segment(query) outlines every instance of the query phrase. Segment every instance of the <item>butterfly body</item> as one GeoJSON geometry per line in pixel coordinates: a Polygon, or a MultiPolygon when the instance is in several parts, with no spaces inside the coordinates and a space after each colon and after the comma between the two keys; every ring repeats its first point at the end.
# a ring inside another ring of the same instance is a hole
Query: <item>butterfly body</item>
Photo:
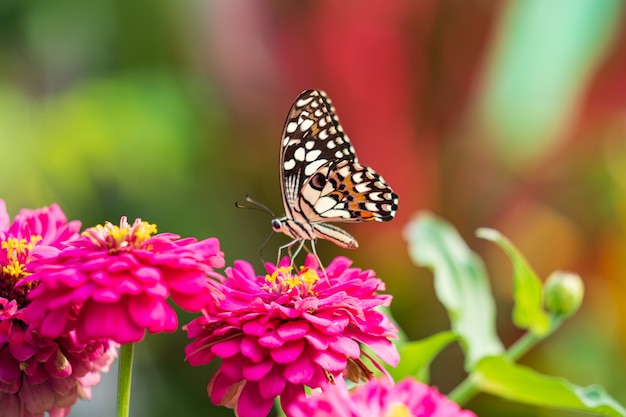
{"type": "Polygon", "coordinates": [[[332,241],[340,247],[352,249],[358,247],[357,241],[345,231],[327,223],[337,222],[389,221],[394,217],[398,207],[398,197],[375,171],[359,163],[354,150],[341,126],[330,101],[323,91],[305,90],[296,100],[289,111],[282,136],[280,162],[281,189],[285,211],[285,217],[273,219],[272,224],[274,231],[283,233],[293,239],[286,247],[298,242],[313,241],[319,238],[332,241]]]}

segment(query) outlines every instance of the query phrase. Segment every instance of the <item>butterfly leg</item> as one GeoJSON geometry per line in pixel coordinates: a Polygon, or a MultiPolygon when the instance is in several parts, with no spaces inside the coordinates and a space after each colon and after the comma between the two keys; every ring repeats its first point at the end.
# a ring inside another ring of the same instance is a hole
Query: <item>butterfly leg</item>
{"type": "Polygon", "coordinates": [[[312,252],[309,252],[307,248],[307,252],[312,253],[316,259],[316,260],[324,275],[325,281],[326,279],[327,284],[331,285],[330,284],[328,280],[328,276],[326,272],[323,264],[317,253],[315,243],[315,239],[313,239],[312,241],[311,239],[311,244],[312,252]]]}
{"type": "Polygon", "coordinates": [[[288,255],[290,259],[291,264],[293,265],[293,261],[295,257],[301,250],[303,245],[304,245],[304,241],[297,239],[295,239],[290,242],[286,244],[279,247],[278,252],[278,256],[277,260],[276,265],[279,265],[281,257],[281,254],[284,249],[287,249],[288,255]],[[296,249],[295,255],[292,256],[291,251],[291,247],[298,242],[300,242],[300,243],[297,250],[296,249]]]}

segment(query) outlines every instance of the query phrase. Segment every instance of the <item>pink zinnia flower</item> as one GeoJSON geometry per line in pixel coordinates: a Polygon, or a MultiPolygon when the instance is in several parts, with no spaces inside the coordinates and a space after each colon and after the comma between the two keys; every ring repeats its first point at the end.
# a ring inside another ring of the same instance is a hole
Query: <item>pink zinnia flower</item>
{"type": "MultiPolygon", "coordinates": [[[[304,386],[324,388],[346,374],[352,379],[368,379],[372,373],[361,360],[362,345],[366,345],[382,360],[395,366],[400,358],[389,338],[396,338],[397,330],[386,315],[375,310],[376,306],[389,305],[392,296],[375,293],[384,289],[384,284],[372,272],[349,267],[351,263],[346,257],[335,258],[325,269],[328,279],[320,279],[321,273],[313,256],[308,256],[303,268],[294,274],[286,258],[278,268],[271,264],[266,264],[268,275],[257,276],[249,262],[239,261],[225,272],[228,277],[224,290],[225,300],[186,326],[189,337],[195,339],[186,349],[187,358],[192,366],[207,364],[217,357],[222,357],[221,366],[208,383],[208,394],[214,403],[236,408],[238,417],[264,416],[271,409],[274,398],[280,395],[283,407],[304,391],[304,386]]],[[[371,357],[374,366],[381,367],[371,357]]]]}
{"type": "Polygon", "coordinates": [[[32,278],[41,282],[31,293],[30,317],[43,336],[56,337],[75,328],[79,341],[111,339],[119,343],[133,343],[142,340],[146,330],[152,333],[175,331],[178,325],[177,314],[167,301],[170,295],[174,302],[189,311],[199,311],[207,305],[216,303],[221,297],[221,282],[224,278],[213,270],[224,266],[224,258],[216,238],[199,241],[193,238],[180,239],[177,235],[165,233],[156,235],[156,226],[137,219],[131,226],[123,216],[119,227],[108,223],[87,229],[80,238],[73,241],[55,257],[44,259],[32,278]]]}
{"type": "Polygon", "coordinates": [[[0,201],[0,416],[28,417],[43,416],[46,412],[52,417],[66,416],[78,398],[90,399],[92,386],[100,382],[100,371],[107,371],[116,354],[114,346],[107,341],[85,344],[77,342],[74,333],[63,334],[54,339],[42,337],[34,332],[30,322],[25,316],[30,308],[28,296],[38,282],[32,281],[27,285],[15,286],[35,271],[33,259],[52,256],[64,247],[66,241],[76,238],[81,224],[76,221],[68,222],[60,208],[56,205],[35,210],[21,210],[11,224],[4,201],[0,201]]]}
{"type": "Polygon", "coordinates": [[[389,379],[381,378],[372,380],[350,391],[344,385],[339,383],[319,394],[308,398],[304,394],[296,401],[290,404],[287,410],[287,416],[292,417],[476,417],[473,412],[461,409],[457,404],[451,401],[432,387],[408,378],[395,385],[389,379]]]}

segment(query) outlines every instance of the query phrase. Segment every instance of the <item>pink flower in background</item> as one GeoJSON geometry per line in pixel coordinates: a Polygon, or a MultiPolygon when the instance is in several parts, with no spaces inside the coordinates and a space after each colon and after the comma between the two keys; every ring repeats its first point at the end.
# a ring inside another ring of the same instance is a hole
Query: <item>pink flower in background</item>
{"type": "Polygon", "coordinates": [[[74,329],[79,340],[83,342],[102,339],[111,339],[119,343],[132,343],[142,340],[146,330],[152,333],[175,331],[178,325],[176,312],[167,301],[170,295],[174,302],[189,311],[199,311],[208,304],[215,304],[221,297],[221,282],[224,278],[213,270],[225,266],[218,239],[212,238],[201,241],[192,238],[180,239],[176,234],[156,234],[156,226],[137,219],[131,226],[123,216],[119,227],[108,223],[87,229],[80,238],[73,241],[55,257],[43,259],[29,280],[38,280],[40,285],[30,293],[31,304],[27,315],[43,337],[56,337],[74,329]]]}
{"type": "Polygon", "coordinates": [[[32,279],[27,285],[16,286],[17,283],[31,276],[37,263],[32,260],[53,256],[65,247],[67,242],[77,238],[80,225],[78,221],[67,222],[65,215],[57,205],[34,210],[21,210],[11,224],[4,201],[0,200],[0,416],[30,417],[43,416],[46,412],[52,417],[67,415],[78,398],[90,398],[92,386],[100,381],[100,372],[107,371],[116,354],[114,345],[107,341],[82,344],[77,342],[73,333],[64,334],[55,339],[41,337],[33,331],[30,321],[24,317],[30,308],[29,293],[38,283],[32,279]]]}
{"type": "MultiPolygon", "coordinates": [[[[395,366],[400,358],[389,338],[396,338],[397,330],[386,315],[375,310],[377,306],[389,305],[392,296],[375,293],[384,289],[384,284],[372,272],[350,267],[351,261],[344,257],[335,258],[325,269],[328,279],[323,279],[313,256],[309,256],[301,269],[294,274],[287,259],[278,267],[267,264],[268,275],[257,276],[250,264],[244,261],[236,261],[233,268],[226,269],[228,279],[224,285],[224,300],[186,326],[189,338],[195,339],[186,347],[187,360],[194,366],[207,364],[217,357],[222,359],[221,365],[208,384],[208,394],[214,403],[235,408],[239,417],[266,416],[271,408],[275,397],[280,395],[283,407],[303,393],[305,385],[314,388],[324,388],[346,375],[352,379],[368,379],[372,373],[362,361],[362,345],[366,345],[382,360],[395,366]]],[[[376,367],[381,366],[370,358],[376,367]]]]}
{"type": "Polygon", "coordinates": [[[432,387],[408,378],[395,385],[388,379],[383,378],[372,380],[348,392],[344,384],[338,384],[317,395],[308,398],[303,395],[296,401],[290,404],[287,410],[287,416],[292,417],[476,417],[473,412],[461,409],[457,404],[451,401],[432,387]]]}

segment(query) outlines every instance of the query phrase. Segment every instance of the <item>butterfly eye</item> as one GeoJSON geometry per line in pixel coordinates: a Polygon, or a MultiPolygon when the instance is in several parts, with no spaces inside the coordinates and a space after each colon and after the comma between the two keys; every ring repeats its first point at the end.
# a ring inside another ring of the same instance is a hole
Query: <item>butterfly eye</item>
{"type": "Polygon", "coordinates": [[[282,229],[282,225],[281,221],[277,219],[273,219],[272,222],[272,227],[274,231],[279,231],[282,229]]]}
{"type": "Polygon", "coordinates": [[[326,177],[322,174],[320,173],[316,173],[316,174],[312,176],[309,183],[311,187],[317,190],[322,190],[324,187],[327,181],[326,177]]]}

